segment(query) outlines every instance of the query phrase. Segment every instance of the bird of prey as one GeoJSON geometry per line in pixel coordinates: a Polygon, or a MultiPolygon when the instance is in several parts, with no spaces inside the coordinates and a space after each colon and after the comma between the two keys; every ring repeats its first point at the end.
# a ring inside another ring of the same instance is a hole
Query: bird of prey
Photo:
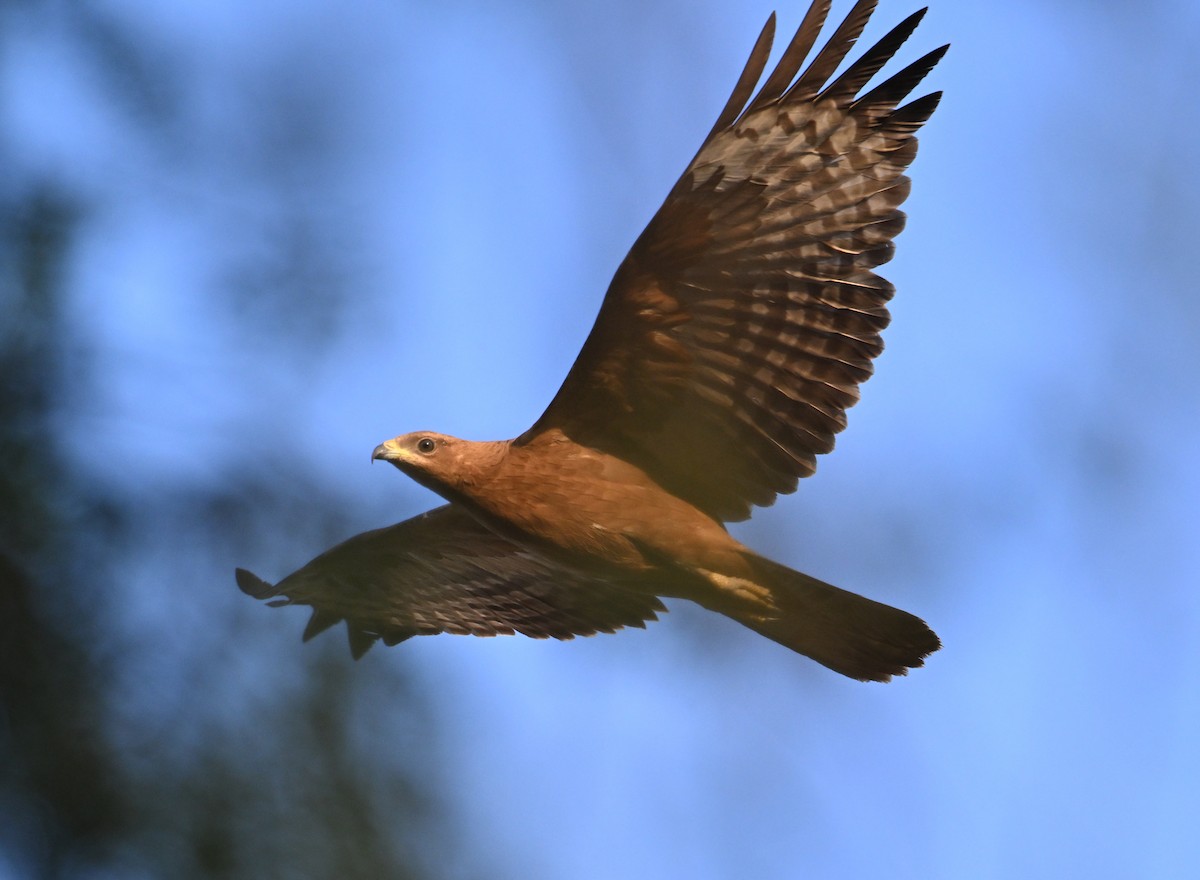
{"type": "Polygon", "coordinates": [[[411,520],[350,538],[273,585],[240,568],[236,579],[244,592],[277,605],[302,604],[313,608],[305,639],[345,619],[355,658],[380,639],[389,646],[415,635],[443,633],[571,638],[654,621],[663,597],[689,599],[853,679],[885,681],[919,665],[941,642],[919,617],[827,584],[758,555],[729,535],[723,523],[745,519],[814,472],[816,455],[829,452],[879,353],[893,286],[872,270],[892,258],[919,130],[940,101],[938,92],[901,104],[948,48],[932,51],[867,91],[863,89],[917,26],[925,10],[910,16],[835,77],[875,7],[875,0],[860,0],[802,72],[829,12],[829,0],[815,0],[773,71],[757,90],[773,42],[774,14],[769,18],[731,95],[701,147],[617,270],[589,336],[556,396],[530,429],[511,441],[472,442],[428,431],[404,434],[379,445],[373,453],[450,502],[411,520]]]}

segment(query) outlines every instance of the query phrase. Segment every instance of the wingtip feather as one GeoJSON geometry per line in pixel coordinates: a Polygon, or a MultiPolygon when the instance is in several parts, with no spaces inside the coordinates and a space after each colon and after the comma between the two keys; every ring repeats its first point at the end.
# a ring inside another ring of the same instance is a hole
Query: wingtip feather
{"type": "Polygon", "coordinates": [[[372,634],[356,628],[352,625],[348,625],[348,638],[351,654],[354,660],[359,660],[374,644],[378,637],[372,634]]]}
{"type": "Polygon", "coordinates": [[[314,607],[310,618],[302,635],[302,641],[306,642],[338,623],[342,618],[338,615],[328,611],[314,607]]]}
{"type": "Polygon", "coordinates": [[[238,586],[242,592],[256,599],[268,599],[276,596],[278,592],[275,585],[264,580],[246,569],[235,568],[235,578],[238,586]]]}

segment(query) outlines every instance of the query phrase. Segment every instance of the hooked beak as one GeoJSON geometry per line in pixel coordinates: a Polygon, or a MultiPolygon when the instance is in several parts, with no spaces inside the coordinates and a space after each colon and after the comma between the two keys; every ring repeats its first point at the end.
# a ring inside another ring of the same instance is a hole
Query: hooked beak
{"type": "Polygon", "coordinates": [[[371,458],[372,462],[376,460],[382,460],[394,463],[404,458],[403,451],[395,439],[386,441],[374,448],[371,458]]]}

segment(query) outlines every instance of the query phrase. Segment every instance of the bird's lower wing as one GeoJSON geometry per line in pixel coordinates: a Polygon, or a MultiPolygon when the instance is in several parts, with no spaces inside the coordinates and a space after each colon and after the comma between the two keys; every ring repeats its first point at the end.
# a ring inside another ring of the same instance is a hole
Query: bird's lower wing
{"type": "Polygon", "coordinates": [[[391,645],[415,635],[447,633],[489,636],[519,633],[536,638],[563,639],[643,625],[665,609],[656,596],[559,563],[492,533],[456,505],[447,505],[395,525],[359,534],[328,550],[273,586],[244,569],[237,569],[237,583],[245,593],[273,605],[308,604],[314,611],[304,634],[305,640],[344,619],[348,624],[352,654],[360,657],[378,638],[391,645]]]}

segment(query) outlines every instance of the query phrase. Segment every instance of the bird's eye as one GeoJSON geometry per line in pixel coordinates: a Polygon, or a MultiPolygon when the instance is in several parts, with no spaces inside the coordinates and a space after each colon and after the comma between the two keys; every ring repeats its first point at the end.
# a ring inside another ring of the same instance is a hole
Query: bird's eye
{"type": "Polygon", "coordinates": [[[426,437],[419,440],[416,445],[418,451],[423,454],[431,454],[436,449],[436,444],[433,439],[426,437]]]}

